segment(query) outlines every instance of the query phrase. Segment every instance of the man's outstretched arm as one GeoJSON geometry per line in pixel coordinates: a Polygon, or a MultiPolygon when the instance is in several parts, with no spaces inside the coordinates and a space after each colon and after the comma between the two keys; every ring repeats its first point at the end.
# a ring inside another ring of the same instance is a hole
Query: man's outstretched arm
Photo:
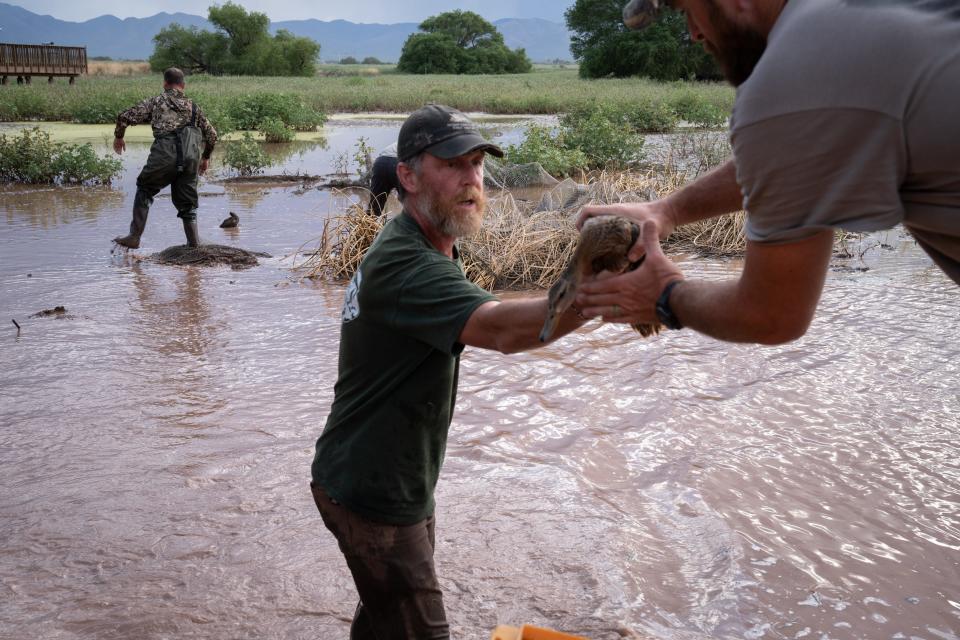
{"type": "MultiPolygon", "coordinates": [[[[463,344],[506,353],[513,353],[544,346],[538,337],[547,316],[547,297],[527,298],[512,300],[487,302],[478,307],[468,320],[461,333],[459,340],[463,344]]],[[[572,306],[562,316],[549,342],[569,333],[586,322],[572,306]]]]}
{"type": "Polygon", "coordinates": [[[151,119],[154,107],[155,98],[148,98],[142,102],[118,114],[115,127],[113,148],[118,155],[125,150],[125,140],[124,142],[125,129],[130,126],[147,122],[151,119]]]}

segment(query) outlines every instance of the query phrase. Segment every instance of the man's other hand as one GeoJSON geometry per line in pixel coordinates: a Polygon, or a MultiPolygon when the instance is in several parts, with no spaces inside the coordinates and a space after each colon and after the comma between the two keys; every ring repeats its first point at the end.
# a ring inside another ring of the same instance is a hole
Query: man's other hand
{"type": "Polygon", "coordinates": [[[118,155],[123,153],[126,149],[125,140],[122,138],[115,138],[113,142],[113,149],[118,155]]]}
{"type": "Polygon", "coordinates": [[[209,164],[209,159],[203,158],[200,162],[198,170],[198,175],[204,175],[208,168],[209,164]]]}

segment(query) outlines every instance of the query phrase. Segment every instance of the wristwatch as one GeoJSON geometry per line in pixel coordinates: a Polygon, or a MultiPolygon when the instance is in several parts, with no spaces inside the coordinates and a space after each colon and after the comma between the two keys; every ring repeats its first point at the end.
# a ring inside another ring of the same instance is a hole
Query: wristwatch
{"type": "Polygon", "coordinates": [[[669,299],[673,288],[683,280],[674,280],[666,285],[659,297],[656,303],[655,309],[657,318],[663,325],[672,330],[678,330],[683,328],[683,325],[673,312],[670,305],[669,299]]]}

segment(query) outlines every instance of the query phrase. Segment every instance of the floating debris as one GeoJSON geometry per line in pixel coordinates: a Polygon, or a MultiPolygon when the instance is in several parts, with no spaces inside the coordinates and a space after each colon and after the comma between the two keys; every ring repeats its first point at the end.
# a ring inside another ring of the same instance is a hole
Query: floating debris
{"type": "MultiPolygon", "coordinates": [[[[62,306],[56,306],[55,308],[43,310],[33,314],[28,317],[34,318],[56,316],[64,316],[68,311],[62,306]]],[[[15,325],[17,323],[14,321],[15,325]]]]}
{"type": "Polygon", "coordinates": [[[204,244],[197,247],[192,247],[185,245],[174,246],[152,255],[150,259],[161,264],[172,265],[229,266],[234,269],[244,269],[259,265],[258,257],[269,258],[269,254],[261,252],[252,252],[240,248],[214,244],[204,244]]]}

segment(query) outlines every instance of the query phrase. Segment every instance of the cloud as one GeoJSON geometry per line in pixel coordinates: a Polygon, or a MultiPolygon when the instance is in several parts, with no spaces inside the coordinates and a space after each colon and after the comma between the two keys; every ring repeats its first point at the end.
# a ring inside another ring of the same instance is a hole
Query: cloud
{"type": "MultiPolygon", "coordinates": [[[[541,18],[558,22],[563,22],[563,12],[574,0],[462,0],[453,4],[439,0],[413,0],[409,2],[398,2],[394,0],[357,0],[347,3],[324,0],[287,0],[279,4],[274,0],[242,0],[238,3],[250,10],[265,13],[274,21],[312,18],[325,21],[342,19],[354,22],[377,23],[418,22],[432,15],[456,9],[475,11],[490,20],[505,18],[541,18]]],[[[198,3],[194,0],[145,0],[134,3],[123,0],[97,0],[80,4],[74,0],[5,0],[35,13],[51,15],[62,20],[81,21],[108,14],[120,17],[146,17],[160,12],[205,15],[208,3],[198,3]]]]}

